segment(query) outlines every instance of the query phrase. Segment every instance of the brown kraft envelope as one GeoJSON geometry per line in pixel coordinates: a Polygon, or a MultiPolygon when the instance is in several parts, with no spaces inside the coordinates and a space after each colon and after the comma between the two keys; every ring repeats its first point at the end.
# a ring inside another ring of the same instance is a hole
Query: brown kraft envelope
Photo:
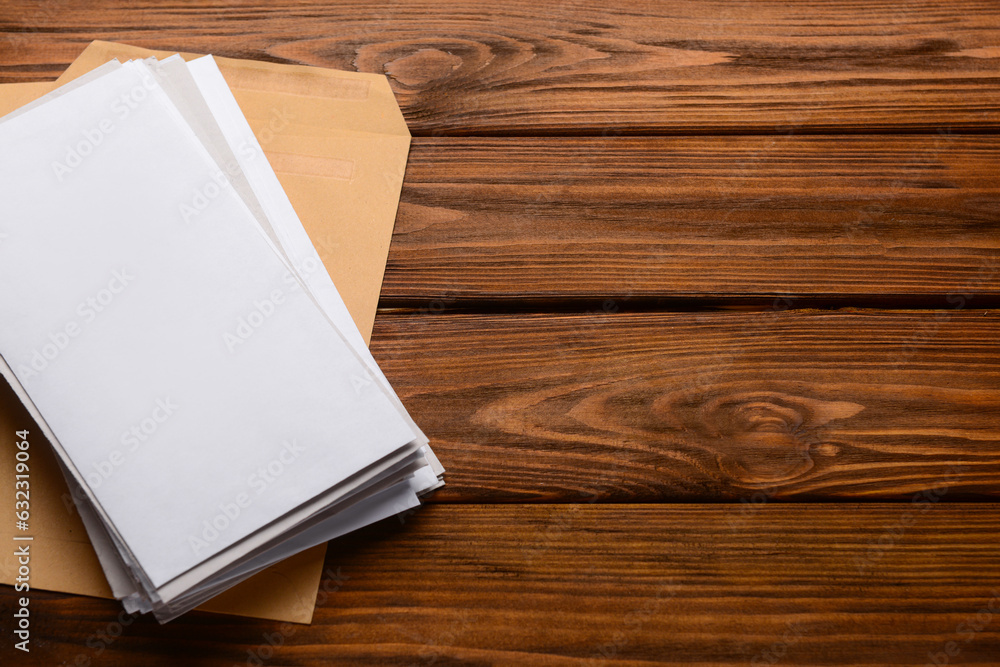
{"type": "MultiPolygon", "coordinates": [[[[410,143],[410,134],[385,76],[225,58],[216,61],[347,306],[366,341],[370,340],[410,143]]],[[[0,382],[0,480],[11,480],[0,492],[8,507],[14,507],[15,431],[30,430],[31,588],[102,597],[113,597],[49,447],[9,386],[0,382]]],[[[203,610],[300,623],[311,623],[327,546],[319,545],[277,564],[199,607],[203,610]]],[[[95,40],[55,82],[0,84],[0,117],[108,61],[172,56],[173,53],[95,40]]],[[[0,583],[13,585],[18,571],[12,549],[0,559],[0,583]]],[[[0,541],[13,544],[14,526],[12,521],[0,523],[0,541]]],[[[181,53],[186,60],[199,56],[181,53]]]]}

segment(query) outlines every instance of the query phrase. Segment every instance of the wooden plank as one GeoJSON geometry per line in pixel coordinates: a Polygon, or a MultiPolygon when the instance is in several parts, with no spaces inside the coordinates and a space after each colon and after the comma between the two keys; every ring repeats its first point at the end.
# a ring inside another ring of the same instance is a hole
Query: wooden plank
{"type": "Polygon", "coordinates": [[[614,132],[644,133],[933,131],[938,128],[993,131],[1000,126],[1000,51],[997,38],[1000,8],[994,0],[957,0],[945,3],[904,0],[885,5],[839,0],[815,0],[791,4],[781,0],[754,2],[684,0],[664,4],[625,0],[613,4],[567,0],[543,5],[525,1],[497,4],[466,0],[437,0],[328,3],[324,0],[218,1],[191,6],[165,0],[136,3],[6,0],[0,31],[0,81],[54,79],[91,38],[118,40],[149,47],[275,60],[388,74],[414,133],[567,134],[614,132]]]}
{"type": "Polygon", "coordinates": [[[448,470],[447,486],[432,497],[439,501],[698,501],[782,499],[904,499],[925,489],[942,487],[951,498],[997,498],[1000,487],[1000,312],[950,310],[917,312],[839,312],[799,310],[750,313],[594,314],[443,314],[385,311],[376,319],[373,354],[448,470]]]}
{"type": "Polygon", "coordinates": [[[861,299],[905,300],[952,308],[947,295],[972,294],[995,303],[1000,295],[1000,237],[996,229],[1000,198],[1000,138],[941,135],[933,137],[716,137],[682,138],[417,139],[411,152],[382,295],[383,305],[424,305],[431,299],[497,300],[516,305],[561,303],[568,299],[712,299],[719,301],[755,298],[768,305],[779,295],[855,304],[861,299]]]}
{"type": "MultiPolygon", "coordinates": [[[[121,665],[315,664],[592,666],[622,664],[733,665],[925,665],[934,656],[940,664],[995,665],[1000,651],[1000,556],[995,548],[1000,522],[996,504],[907,505],[767,505],[739,524],[730,521],[738,506],[431,506],[407,518],[403,526],[394,518],[333,544],[314,625],[297,627],[193,612],[161,628],[147,618],[118,620],[119,606],[110,601],[32,593],[33,651],[12,664],[121,665]]],[[[0,606],[10,610],[14,592],[0,588],[0,606]]],[[[12,656],[9,637],[0,651],[12,656]]]]}

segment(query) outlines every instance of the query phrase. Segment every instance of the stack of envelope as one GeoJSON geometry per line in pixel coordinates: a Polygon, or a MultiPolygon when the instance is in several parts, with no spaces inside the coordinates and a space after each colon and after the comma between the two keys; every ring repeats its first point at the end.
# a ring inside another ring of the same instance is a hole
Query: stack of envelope
{"type": "MultiPolygon", "coordinates": [[[[350,309],[331,277],[330,256],[322,258],[266,156],[283,155],[263,148],[290,125],[279,107],[256,135],[212,56],[187,60],[176,56],[113,60],[67,77],[70,81],[0,119],[0,322],[0,370],[51,446],[111,590],[128,611],[151,612],[164,623],[277,563],[350,531],[419,505],[420,497],[443,484],[440,463],[371,356],[357,321],[370,332],[371,307],[350,309]]],[[[291,153],[291,164],[351,181],[358,166],[352,161],[320,157],[320,165],[291,153]]],[[[338,99],[370,96],[371,80],[338,78],[338,99]]],[[[343,281],[369,287],[384,268],[384,254],[343,281]]],[[[394,211],[401,170],[373,175],[392,194],[389,210],[394,211]]],[[[352,123],[332,113],[295,121],[298,125],[352,123]]],[[[386,218],[376,202],[354,207],[357,217],[386,218]]],[[[250,93],[266,95],[268,79],[249,70],[250,93]]],[[[389,240],[375,238],[357,254],[379,257],[389,240]]],[[[302,68],[292,68],[283,81],[301,86],[302,68]]],[[[356,139],[378,147],[378,140],[359,130],[356,139]]],[[[97,44],[90,59],[115,49],[97,44]]]]}

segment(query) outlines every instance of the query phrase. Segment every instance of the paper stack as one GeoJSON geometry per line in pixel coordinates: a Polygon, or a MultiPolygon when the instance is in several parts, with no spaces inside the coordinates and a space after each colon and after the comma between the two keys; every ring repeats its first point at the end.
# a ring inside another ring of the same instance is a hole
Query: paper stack
{"type": "Polygon", "coordinates": [[[441,485],[443,469],[374,361],[211,56],[187,62],[176,57],[108,63],[0,120],[0,369],[52,444],[113,591],[129,611],[151,611],[163,623],[283,558],[419,504],[419,497],[441,485]]]}

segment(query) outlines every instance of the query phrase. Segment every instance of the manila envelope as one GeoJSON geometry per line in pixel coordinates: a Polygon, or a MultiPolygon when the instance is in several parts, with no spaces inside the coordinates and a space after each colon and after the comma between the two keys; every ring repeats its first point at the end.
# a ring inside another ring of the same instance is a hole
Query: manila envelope
{"type": "MultiPolygon", "coordinates": [[[[410,143],[410,134],[385,76],[233,59],[215,58],[265,153],[366,341],[370,341],[410,143]]],[[[102,597],[113,597],[49,447],[9,386],[0,382],[0,482],[2,506],[14,508],[14,432],[29,429],[32,551],[30,582],[32,588],[102,597]]],[[[311,623],[327,546],[321,544],[267,569],[198,608],[202,610],[293,622],[311,623]]],[[[171,56],[172,53],[95,40],[56,82],[0,84],[0,117],[107,61],[171,56]]],[[[18,572],[13,550],[6,550],[0,561],[0,583],[13,584],[18,572]]],[[[12,544],[13,520],[0,524],[0,542],[12,544]]],[[[197,55],[180,54],[189,60],[197,55]]]]}

